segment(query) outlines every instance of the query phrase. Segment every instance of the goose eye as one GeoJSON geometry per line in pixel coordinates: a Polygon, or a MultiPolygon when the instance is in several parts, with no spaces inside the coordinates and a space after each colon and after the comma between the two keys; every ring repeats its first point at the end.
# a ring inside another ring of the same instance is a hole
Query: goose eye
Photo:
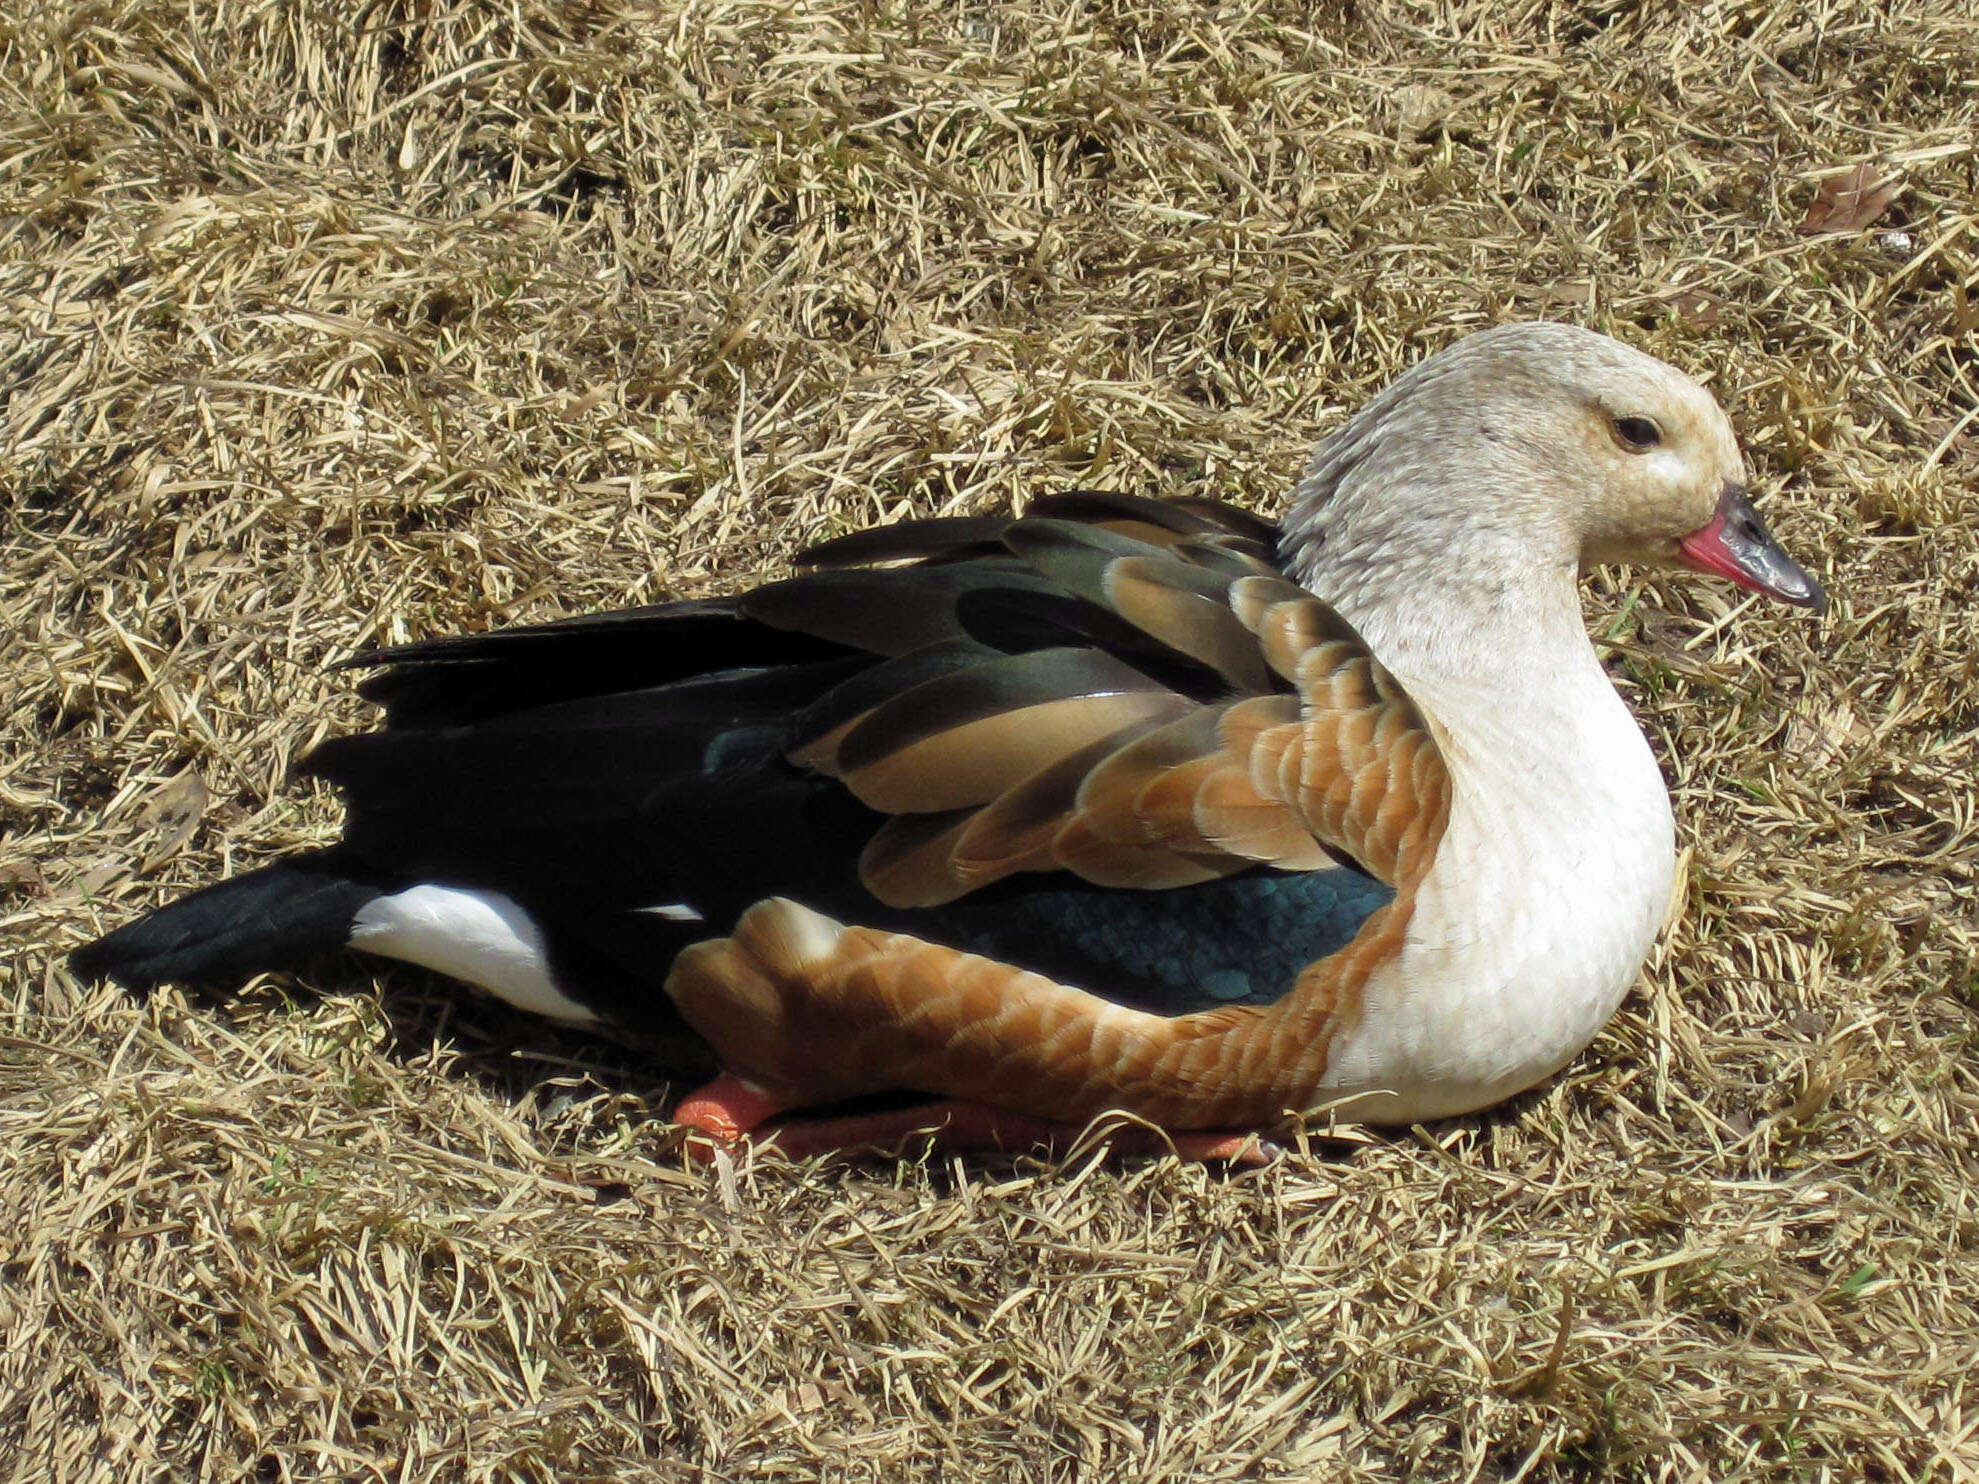
{"type": "Polygon", "coordinates": [[[1646,417],[1630,416],[1616,418],[1612,426],[1619,442],[1628,450],[1634,452],[1643,452],[1661,443],[1661,432],[1654,421],[1646,417]]]}

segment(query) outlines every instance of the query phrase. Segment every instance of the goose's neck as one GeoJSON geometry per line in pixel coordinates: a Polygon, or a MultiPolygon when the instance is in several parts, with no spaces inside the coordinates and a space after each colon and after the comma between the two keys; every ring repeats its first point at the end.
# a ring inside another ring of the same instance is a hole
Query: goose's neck
{"type": "Polygon", "coordinates": [[[1537,557],[1530,551],[1493,552],[1473,545],[1468,552],[1412,563],[1404,552],[1379,562],[1357,560],[1350,551],[1334,562],[1325,553],[1297,578],[1352,623],[1378,659],[1430,710],[1478,713],[1539,706],[1591,683],[1611,692],[1588,639],[1580,605],[1575,564],[1565,557],[1537,557]]]}
{"type": "Polygon", "coordinates": [[[1579,539],[1557,505],[1538,497],[1529,469],[1453,470],[1443,465],[1435,445],[1378,479],[1358,423],[1324,445],[1294,495],[1279,553],[1289,575],[1341,612],[1432,721],[1461,790],[1503,797],[1509,807],[1547,809],[1543,800],[1656,799],[1667,812],[1661,781],[1639,729],[1604,672],[1587,635],[1578,593],[1579,539]]]}
{"type": "Polygon", "coordinates": [[[1567,563],[1516,566],[1473,549],[1473,557],[1442,581],[1394,580],[1401,569],[1355,564],[1343,572],[1320,564],[1305,583],[1355,625],[1378,660],[1396,677],[1431,723],[1458,786],[1488,816],[1529,815],[1565,830],[1569,825],[1552,817],[1595,810],[1667,816],[1667,792],[1639,727],[1602,667],[1586,632],[1575,574],[1567,563]]]}

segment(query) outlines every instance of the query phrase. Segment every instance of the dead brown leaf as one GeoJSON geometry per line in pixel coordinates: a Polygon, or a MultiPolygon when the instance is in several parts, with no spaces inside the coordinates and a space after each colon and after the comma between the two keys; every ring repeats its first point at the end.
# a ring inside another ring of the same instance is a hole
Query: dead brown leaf
{"type": "Polygon", "coordinates": [[[1655,293],[1654,297],[1669,308],[1687,328],[1700,331],[1714,329],[1723,322],[1725,305],[1722,298],[1708,292],[1684,286],[1673,286],[1655,293]]]}
{"type": "Polygon", "coordinates": [[[1883,216],[1903,183],[1897,178],[1881,179],[1871,165],[1861,163],[1847,172],[1824,179],[1798,230],[1805,234],[1858,232],[1872,225],[1883,216]]]}
{"type": "Polygon", "coordinates": [[[1447,129],[1449,119],[1457,109],[1457,100],[1448,92],[1432,85],[1414,84],[1398,89],[1391,100],[1396,122],[1397,137],[1406,141],[1423,141],[1447,129]]]}
{"type": "Polygon", "coordinates": [[[0,862],[0,892],[17,891],[28,897],[37,898],[46,896],[48,889],[47,881],[36,863],[31,861],[0,862]]]}
{"type": "Polygon", "coordinates": [[[1874,736],[1844,701],[1796,713],[1788,719],[1782,750],[1809,768],[1819,768],[1831,762],[1846,749],[1859,746],[1874,736]]]}
{"type": "Polygon", "coordinates": [[[160,832],[161,837],[152,845],[140,867],[141,872],[148,873],[169,859],[190,840],[197,829],[210,799],[210,793],[196,770],[189,768],[154,791],[140,815],[142,821],[160,832]]]}
{"type": "Polygon", "coordinates": [[[1584,309],[1592,305],[1595,295],[1594,285],[1588,280],[1558,280],[1551,283],[1519,287],[1516,291],[1522,300],[1550,309],[1584,309]]]}

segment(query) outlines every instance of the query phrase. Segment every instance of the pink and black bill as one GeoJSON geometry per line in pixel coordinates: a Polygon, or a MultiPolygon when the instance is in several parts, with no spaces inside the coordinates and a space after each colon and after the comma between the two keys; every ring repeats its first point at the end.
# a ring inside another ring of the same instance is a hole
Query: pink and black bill
{"type": "Polygon", "coordinates": [[[1726,577],[1740,586],[1819,613],[1827,607],[1827,596],[1820,584],[1785,551],[1767,529],[1743,487],[1727,481],[1710,522],[1679,541],[1681,560],[1694,569],[1726,577]]]}

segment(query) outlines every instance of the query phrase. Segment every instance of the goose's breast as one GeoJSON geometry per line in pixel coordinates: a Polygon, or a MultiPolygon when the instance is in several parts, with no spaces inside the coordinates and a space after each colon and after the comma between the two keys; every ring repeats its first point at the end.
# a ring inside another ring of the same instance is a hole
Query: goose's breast
{"type": "Polygon", "coordinates": [[[1520,756],[1510,747],[1453,757],[1454,796],[1450,822],[1420,892],[1402,950],[1368,985],[1362,1016],[1337,1047],[1329,1080],[1334,1098],[1355,1098],[1342,1111],[1372,1121],[1399,1122],[1452,1115],[1492,1104],[1552,1075],[1593,1039],[1628,991],[1667,914],[1674,874],[1674,831],[1667,791],[1647,744],[1618,698],[1608,689],[1606,706],[1574,716],[1543,754],[1520,756]]]}

